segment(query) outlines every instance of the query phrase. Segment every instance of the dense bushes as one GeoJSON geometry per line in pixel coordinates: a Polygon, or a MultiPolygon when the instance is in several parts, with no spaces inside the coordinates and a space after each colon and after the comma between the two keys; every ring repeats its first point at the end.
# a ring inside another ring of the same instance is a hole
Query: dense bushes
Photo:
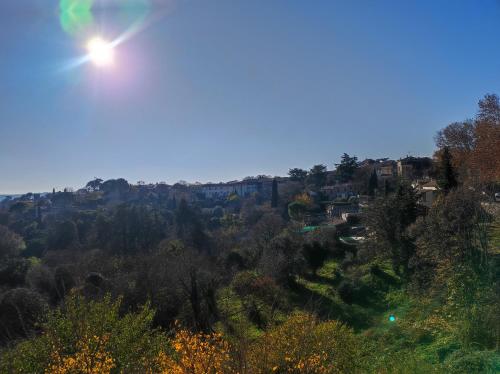
{"type": "Polygon", "coordinates": [[[20,344],[13,349],[4,353],[1,361],[0,372],[33,373],[49,372],[53,373],[108,372],[142,372],[155,371],[155,359],[161,350],[164,339],[163,335],[150,328],[154,313],[147,305],[136,313],[119,316],[120,301],[113,301],[108,297],[100,302],[88,302],[81,298],[75,297],[67,300],[64,308],[50,313],[47,320],[42,326],[43,334],[20,344]]]}
{"type": "Polygon", "coordinates": [[[447,363],[445,365],[446,370],[453,374],[481,373],[491,374],[500,372],[500,356],[490,351],[456,351],[447,359],[447,363]]]}
{"type": "Polygon", "coordinates": [[[22,258],[10,258],[0,263],[0,286],[18,287],[23,285],[25,281],[26,274],[30,266],[30,261],[26,259],[22,258]]]}
{"type": "Polygon", "coordinates": [[[360,343],[352,331],[347,327],[336,321],[321,322],[312,316],[305,314],[297,314],[292,316],[282,325],[270,330],[264,334],[258,343],[253,346],[250,354],[249,367],[259,373],[275,372],[285,373],[356,373],[360,368],[360,343]]]}
{"type": "Polygon", "coordinates": [[[18,235],[12,231],[8,228],[0,224],[0,259],[4,258],[18,255],[25,247],[23,239],[18,235]]]}
{"type": "Polygon", "coordinates": [[[15,288],[4,293],[0,300],[0,342],[5,343],[22,337],[25,338],[31,336],[35,331],[37,324],[44,316],[47,309],[46,303],[40,295],[26,288],[15,288]]]}
{"type": "Polygon", "coordinates": [[[21,343],[1,355],[0,372],[5,373],[49,373],[177,373],[181,374],[244,373],[356,373],[360,364],[360,342],[349,328],[336,321],[322,322],[308,314],[294,314],[281,325],[273,328],[247,345],[242,341],[231,342],[218,333],[193,333],[177,325],[175,334],[171,339],[151,327],[154,312],[146,305],[136,313],[119,316],[120,300],[112,301],[108,296],[99,302],[85,300],[79,297],[68,298],[65,307],[49,314],[47,321],[42,324],[43,334],[21,343]]]}

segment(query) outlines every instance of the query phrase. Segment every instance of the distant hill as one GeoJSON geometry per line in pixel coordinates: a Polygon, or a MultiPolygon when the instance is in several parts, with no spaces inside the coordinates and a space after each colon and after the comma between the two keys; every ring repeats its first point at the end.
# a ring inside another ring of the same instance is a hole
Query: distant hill
{"type": "Polygon", "coordinates": [[[22,196],[21,194],[17,195],[0,195],[0,202],[4,200],[4,199],[9,197],[14,198],[16,198],[22,196]]]}

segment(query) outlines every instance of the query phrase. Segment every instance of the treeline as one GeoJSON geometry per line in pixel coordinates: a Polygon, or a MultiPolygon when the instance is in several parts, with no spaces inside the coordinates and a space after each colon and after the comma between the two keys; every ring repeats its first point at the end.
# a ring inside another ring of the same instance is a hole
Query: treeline
{"type": "Polygon", "coordinates": [[[457,173],[457,178],[463,183],[478,183],[497,186],[500,181],[500,126],[499,97],[494,94],[487,94],[479,103],[478,112],[474,119],[469,119],[462,122],[453,123],[438,132],[435,139],[438,149],[437,156],[441,157],[445,151],[450,152],[454,167],[457,173]]]}

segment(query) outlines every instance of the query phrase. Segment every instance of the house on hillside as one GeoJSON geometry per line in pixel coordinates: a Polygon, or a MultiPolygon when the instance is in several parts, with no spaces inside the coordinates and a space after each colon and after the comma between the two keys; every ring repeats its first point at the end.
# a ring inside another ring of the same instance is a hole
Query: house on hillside
{"type": "Polygon", "coordinates": [[[384,186],[386,181],[394,179],[397,175],[397,165],[396,161],[386,158],[376,159],[377,160],[370,159],[366,159],[359,163],[359,168],[365,170],[365,175],[367,176],[371,175],[374,170],[377,177],[377,180],[379,187],[384,186]]]}
{"type": "Polygon", "coordinates": [[[223,199],[227,198],[230,194],[237,194],[238,196],[245,197],[250,195],[253,193],[259,192],[262,188],[262,182],[251,180],[245,181],[235,181],[226,183],[222,183],[214,184],[213,183],[201,185],[197,189],[201,195],[202,195],[207,199],[223,199]]]}
{"type": "Polygon", "coordinates": [[[339,184],[330,185],[322,187],[320,191],[328,200],[346,199],[352,196],[357,196],[359,192],[360,186],[354,183],[337,183],[339,184]]]}
{"type": "Polygon", "coordinates": [[[420,184],[415,187],[419,196],[420,196],[419,203],[427,207],[431,207],[437,195],[438,191],[438,186],[436,180],[431,180],[425,183],[420,184]]]}
{"type": "Polygon", "coordinates": [[[341,216],[348,217],[344,215],[348,213],[351,214],[356,214],[360,213],[360,208],[358,203],[338,202],[334,202],[327,204],[326,209],[327,217],[331,219],[342,218],[341,216]]]}
{"type": "Polygon", "coordinates": [[[408,180],[420,179],[424,179],[429,178],[429,173],[432,168],[432,159],[428,157],[418,157],[408,156],[404,158],[397,161],[397,175],[402,178],[408,180]]]}
{"type": "Polygon", "coordinates": [[[378,181],[381,182],[385,182],[386,179],[390,179],[394,178],[397,174],[397,165],[395,161],[391,160],[386,160],[379,162],[375,165],[375,169],[378,181]]]}

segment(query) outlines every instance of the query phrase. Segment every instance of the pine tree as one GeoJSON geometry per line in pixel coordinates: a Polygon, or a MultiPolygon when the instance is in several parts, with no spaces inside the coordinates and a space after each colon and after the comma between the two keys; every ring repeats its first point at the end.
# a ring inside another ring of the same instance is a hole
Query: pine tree
{"type": "Polygon", "coordinates": [[[458,185],[456,178],[455,172],[452,165],[452,157],[448,147],[445,147],[441,156],[440,165],[440,173],[438,181],[438,184],[445,194],[446,194],[458,185]]]}
{"type": "Polygon", "coordinates": [[[271,206],[272,208],[276,208],[278,205],[279,196],[278,193],[278,187],[277,180],[273,178],[272,187],[271,206]]]}
{"type": "Polygon", "coordinates": [[[319,164],[318,165],[314,165],[310,170],[307,179],[307,183],[316,187],[317,188],[319,188],[325,185],[327,177],[327,168],[325,165],[319,164]]]}
{"type": "Polygon", "coordinates": [[[341,183],[346,183],[352,180],[355,173],[358,167],[357,157],[355,156],[352,157],[345,153],[341,156],[341,160],[340,164],[336,164],[337,168],[337,175],[341,183]]]}

